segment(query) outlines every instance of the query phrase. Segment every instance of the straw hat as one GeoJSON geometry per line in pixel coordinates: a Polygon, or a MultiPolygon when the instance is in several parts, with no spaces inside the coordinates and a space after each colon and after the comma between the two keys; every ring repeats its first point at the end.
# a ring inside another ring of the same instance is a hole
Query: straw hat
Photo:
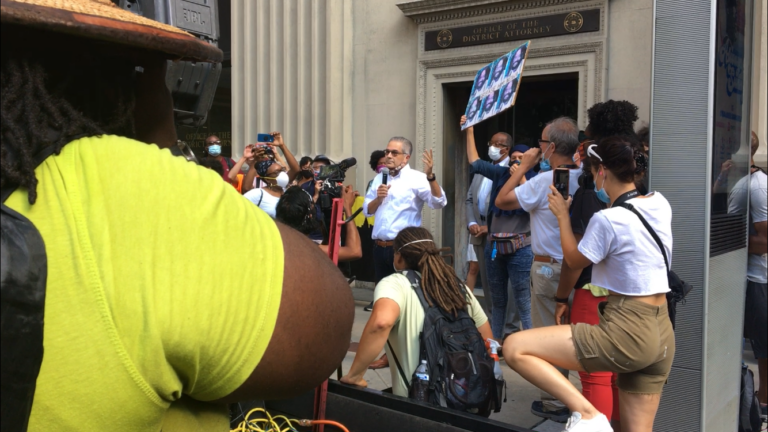
{"type": "Polygon", "coordinates": [[[15,24],[111,42],[168,54],[169,58],[209,62],[222,62],[223,54],[221,50],[177,28],[142,17],[116,6],[109,0],[0,0],[0,21],[4,24],[15,24]]]}

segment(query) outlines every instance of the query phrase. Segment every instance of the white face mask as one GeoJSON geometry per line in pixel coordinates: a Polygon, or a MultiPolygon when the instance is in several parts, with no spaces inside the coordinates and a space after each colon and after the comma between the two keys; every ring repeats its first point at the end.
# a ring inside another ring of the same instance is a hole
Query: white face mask
{"type": "Polygon", "coordinates": [[[286,188],[290,182],[289,176],[284,172],[280,172],[276,178],[276,181],[277,185],[283,188],[286,188]]]}
{"type": "Polygon", "coordinates": [[[501,157],[501,149],[498,148],[491,145],[488,149],[488,156],[494,161],[498,161],[501,157]]]}

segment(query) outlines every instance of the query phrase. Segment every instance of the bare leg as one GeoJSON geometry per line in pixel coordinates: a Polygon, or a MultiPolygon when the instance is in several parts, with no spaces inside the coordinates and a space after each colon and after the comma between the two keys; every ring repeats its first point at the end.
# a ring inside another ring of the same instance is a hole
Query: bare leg
{"type": "MultiPolygon", "coordinates": [[[[475,288],[477,280],[478,275],[480,270],[479,265],[477,261],[469,261],[469,265],[467,275],[466,281],[466,285],[472,290],[475,288]]],[[[471,245],[468,247],[472,247],[471,245]]]]}
{"type": "Polygon", "coordinates": [[[620,390],[619,392],[621,423],[621,432],[652,432],[655,417],[660,401],[660,394],[641,394],[627,393],[620,390]]]}
{"type": "Polygon", "coordinates": [[[758,360],[759,387],[758,394],[759,403],[764,404],[768,403],[768,359],[764,358],[758,360]]]}
{"type": "Polygon", "coordinates": [[[591,419],[600,413],[553,365],[570,370],[584,371],[578,361],[572,339],[572,334],[570,326],[551,326],[527,330],[513,334],[505,339],[503,347],[504,358],[508,365],[524,378],[541,389],[547,392],[562,402],[573,412],[579,412],[584,419],[591,419]]]}

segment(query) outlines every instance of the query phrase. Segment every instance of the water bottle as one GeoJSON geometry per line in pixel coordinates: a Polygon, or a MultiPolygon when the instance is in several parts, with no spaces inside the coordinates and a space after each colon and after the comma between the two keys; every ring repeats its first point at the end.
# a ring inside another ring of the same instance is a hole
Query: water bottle
{"type": "Polygon", "coordinates": [[[498,354],[498,350],[500,346],[496,340],[490,339],[486,339],[486,346],[491,352],[490,356],[494,361],[494,375],[497,380],[503,380],[503,374],[500,366],[498,354]]]}
{"type": "Polygon", "coordinates": [[[429,378],[428,369],[426,360],[421,360],[421,364],[416,368],[415,375],[416,379],[414,383],[414,397],[417,401],[428,402],[429,378]]]}

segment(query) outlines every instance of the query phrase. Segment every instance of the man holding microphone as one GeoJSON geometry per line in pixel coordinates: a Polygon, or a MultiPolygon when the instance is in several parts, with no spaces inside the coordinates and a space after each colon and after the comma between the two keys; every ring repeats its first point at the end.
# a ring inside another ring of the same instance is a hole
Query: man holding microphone
{"type": "MultiPolygon", "coordinates": [[[[374,245],[373,255],[374,261],[375,281],[377,285],[380,280],[394,272],[394,259],[393,240],[402,229],[411,226],[420,226],[422,221],[422,210],[425,203],[432,209],[441,209],[447,205],[447,199],[433,172],[433,156],[431,150],[424,152],[422,159],[425,171],[424,173],[412,169],[408,165],[413,148],[411,141],[402,137],[394,137],[389,140],[385,153],[385,163],[388,173],[383,169],[376,177],[366,194],[363,206],[363,212],[367,217],[376,216],[372,234],[374,245]]],[[[374,307],[372,303],[364,309],[369,312],[374,307]]]]}

